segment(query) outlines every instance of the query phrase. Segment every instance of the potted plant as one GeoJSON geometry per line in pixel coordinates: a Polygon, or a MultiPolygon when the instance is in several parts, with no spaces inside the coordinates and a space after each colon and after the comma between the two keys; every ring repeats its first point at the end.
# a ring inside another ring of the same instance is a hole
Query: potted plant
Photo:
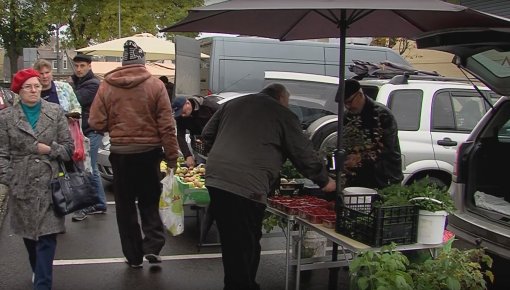
{"type": "Polygon", "coordinates": [[[407,186],[398,184],[392,185],[379,191],[384,205],[401,205],[410,203],[415,205],[419,208],[418,223],[417,243],[428,244],[437,244],[442,243],[443,234],[447,215],[453,212],[455,209],[453,202],[446,188],[436,186],[426,178],[424,178],[407,186]]]}
{"type": "Polygon", "coordinates": [[[453,212],[455,209],[453,202],[446,188],[439,187],[431,183],[425,178],[408,186],[408,199],[419,208],[418,225],[417,242],[424,244],[438,244],[443,242],[443,234],[447,215],[453,212]]]}
{"type": "Polygon", "coordinates": [[[355,290],[404,289],[429,290],[482,290],[487,289],[487,281],[492,283],[494,279],[493,273],[489,270],[492,266],[492,260],[481,248],[462,250],[455,248],[444,249],[436,258],[416,263],[410,262],[404,254],[395,250],[395,244],[382,247],[380,252],[369,251],[363,252],[351,261],[349,268],[350,282],[350,289],[355,290]]]}
{"type": "Polygon", "coordinates": [[[363,252],[353,259],[349,266],[350,284],[350,289],[355,290],[388,289],[395,289],[410,290],[415,289],[412,277],[407,271],[409,264],[407,257],[400,252],[395,250],[396,245],[394,243],[383,247],[380,252],[369,251],[363,252]]]}
{"type": "Polygon", "coordinates": [[[487,289],[487,280],[492,283],[494,279],[493,273],[488,269],[492,267],[492,259],[485,253],[483,249],[476,249],[460,250],[456,248],[452,248],[447,250],[443,250],[439,256],[434,259],[430,259],[420,264],[411,264],[409,268],[409,272],[413,279],[416,290],[449,290],[472,289],[480,290],[487,289]]]}

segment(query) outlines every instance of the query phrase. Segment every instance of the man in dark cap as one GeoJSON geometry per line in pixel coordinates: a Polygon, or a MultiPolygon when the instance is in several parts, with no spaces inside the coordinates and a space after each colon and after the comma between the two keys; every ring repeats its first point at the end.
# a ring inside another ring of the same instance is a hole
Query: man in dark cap
{"type": "Polygon", "coordinates": [[[134,41],[129,40],[124,43],[124,52],[121,66],[106,74],[104,80],[100,85],[90,111],[89,124],[94,131],[109,132],[111,143],[109,159],[114,172],[113,183],[117,221],[123,253],[129,266],[141,269],[144,256],[150,263],[161,263],[159,254],[165,243],[166,234],[159,213],[159,202],[161,193],[160,174],[160,163],[164,157],[169,168],[175,168],[178,154],[175,126],[171,104],[164,84],[148,72],[145,66],[145,53],[134,41]],[[137,206],[140,216],[143,238],[138,219],[137,206]]]}
{"type": "Polygon", "coordinates": [[[392,184],[399,183],[403,180],[401,155],[398,136],[398,127],[392,112],[385,106],[371,99],[364,94],[359,82],[353,79],[347,79],[345,83],[345,96],[344,105],[346,109],[344,120],[344,145],[347,155],[345,163],[345,187],[356,186],[375,188],[382,188],[392,184]]]}
{"type": "Polygon", "coordinates": [[[186,132],[189,132],[192,144],[195,142],[200,142],[200,136],[202,133],[203,128],[219,107],[217,103],[218,100],[216,96],[209,96],[205,97],[199,96],[184,97],[180,96],[173,101],[172,106],[177,126],[177,138],[181,152],[185,158],[187,166],[192,167],[196,165],[195,157],[189,149],[186,140],[186,132]]]}
{"type": "Polygon", "coordinates": [[[100,83],[99,79],[95,76],[91,68],[92,59],[90,55],[78,54],[73,58],[74,73],[71,77],[72,80],[71,84],[77,97],[82,109],[82,120],[81,124],[83,133],[90,141],[90,148],[89,153],[93,174],[93,183],[101,202],[98,204],[74,213],[72,219],[74,221],[80,221],[84,219],[89,215],[106,213],[107,207],[106,198],[102,182],[97,165],[97,159],[98,151],[102,141],[103,133],[92,129],[88,123],[90,108],[98,89],[100,83]]]}

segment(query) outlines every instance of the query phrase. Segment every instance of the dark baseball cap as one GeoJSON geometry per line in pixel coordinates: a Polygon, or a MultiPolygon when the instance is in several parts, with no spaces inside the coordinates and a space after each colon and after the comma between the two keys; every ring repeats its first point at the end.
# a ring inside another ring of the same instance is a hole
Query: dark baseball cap
{"type": "Polygon", "coordinates": [[[187,100],[185,97],[179,96],[180,97],[176,97],[174,101],[172,103],[172,108],[174,113],[174,117],[176,118],[180,116],[182,113],[184,104],[185,104],[187,100]]]}
{"type": "Polygon", "coordinates": [[[73,59],[74,62],[86,62],[90,64],[92,61],[92,57],[89,55],[81,54],[77,54],[73,59]]]}

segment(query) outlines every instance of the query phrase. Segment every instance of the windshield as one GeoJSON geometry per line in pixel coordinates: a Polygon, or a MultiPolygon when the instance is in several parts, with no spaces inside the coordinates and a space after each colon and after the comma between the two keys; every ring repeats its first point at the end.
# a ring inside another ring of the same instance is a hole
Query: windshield
{"type": "Polygon", "coordinates": [[[324,116],[328,115],[337,114],[338,110],[338,104],[334,101],[338,85],[336,84],[322,83],[310,81],[281,79],[266,79],[264,85],[265,86],[271,83],[277,82],[285,86],[291,94],[289,105],[289,107],[298,117],[302,124],[303,128],[307,128],[312,122],[324,116]]]}

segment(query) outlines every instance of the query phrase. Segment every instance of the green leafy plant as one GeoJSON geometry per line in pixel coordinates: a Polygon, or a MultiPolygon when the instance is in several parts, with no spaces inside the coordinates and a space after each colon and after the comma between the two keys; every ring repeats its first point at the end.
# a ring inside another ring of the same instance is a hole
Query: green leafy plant
{"type": "Polygon", "coordinates": [[[409,272],[413,278],[417,290],[478,290],[487,289],[486,277],[492,283],[494,278],[493,273],[489,270],[492,266],[492,259],[481,249],[460,250],[456,248],[451,249],[442,251],[440,255],[435,259],[428,260],[421,264],[412,264],[410,268],[413,268],[409,272]]]}
{"type": "Polygon", "coordinates": [[[407,186],[406,185],[394,184],[379,190],[378,192],[382,198],[381,205],[389,206],[406,205],[410,204],[410,200],[414,199],[411,203],[417,205],[420,209],[434,212],[443,210],[451,214],[455,209],[453,202],[446,188],[439,187],[429,181],[428,178],[424,178],[413,183],[407,186]]]}
{"type": "Polygon", "coordinates": [[[284,221],[282,221],[282,219],[275,215],[266,211],[265,216],[262,223],[263,228],[267,234],[268,233],[271,232],[274,228],[275,226],[279,226],[283,231],[286,229],[286,225],[284,221]]]}
{"type": "Polygon", "coordinates": [[[351,262],[349,267],[350,277],[350,287],[354,290],[369,290],[367,289],[388,290],[395,289],[410,290],[415,289],[411,275],[406,271],[409,265],[409,261],[405,255],[395,250],[396,245],[393,242],[391,245],[383,247],[380,252],[368,251],[361,253],[351,262]]]}

